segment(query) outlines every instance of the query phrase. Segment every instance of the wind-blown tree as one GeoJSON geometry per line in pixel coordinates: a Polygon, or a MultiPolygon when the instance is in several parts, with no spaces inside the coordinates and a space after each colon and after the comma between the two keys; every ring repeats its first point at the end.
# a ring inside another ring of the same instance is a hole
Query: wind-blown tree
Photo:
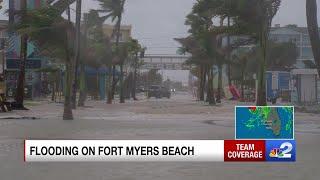
{"type": "MultiPolygon", "coordinates": [[[[222,27],[225,17],[226,16],[218,13],[224,5],[225,5],[223,1],[217,0],[212,1],[206,0],[199,0],[193,7],[192,12],[188,16],[185,24],[190,26],[190,32],[194,38],[194,40],[198,42],[199,47],[203,50],[202,54],[208,57],[204,59],[209,59],[208,80],[208,90],[207,94],[209,99],[208,100],[212,99],[210,103],[213,104],[215,99],[213,91],[213,71],[213,66],[217,65],[218,69],[218,87],[217,98],[218,102],[220,102],[222,91],[222,71],[223,65],[227,63],[227,53],[228,47],[224,48],[222,45],[222,40],[224,36],[223,32],[218,31],[222,27]],[[220,26],[214,26],[214,21],[218,19],[220,20],[220,26]],[[217,28],[218,30],[213,30],[217,28]]],[[[206,79],[201,77],[200,82],[200,90],[202,83],[202,79],[206,79]]],[[[203,93],[200,93],[200,99],[203,100],[203,93]]],[[[207,64],[203,67],[207,68],[207,64]]],[[[200,72],[202,69],[200,66],[200,72]]]]}
{"type": "Polygon", "coordinates": [[[95,85],[94,96],[97,100],[98,99],[99,93],[98,94],[99,88],[99,68],[104,66],[105,64],[105,60],[111,59],[110,57],[111,55],[109,54],[107,44],[108,46],[108,42],[104,42],[90,41],[90,45],[88,45],[87,54],[85,64],[86,65],[90,67],[95,69],[96,71],[95,85]]]}
{"type": "Polygon", "coordinates": [[[112,60],[113,56],[112,47],[109,37],[105,36],[103,30],[103,21],[104,23],[106,17],[101,17],[99,16],[99,12],[95,10],[90,10],[90,11],[86,16],[87,22],[86,26],[87,36],[88,37],[86,45],[87,48],[85,58],[86,56],[86,64],[90,65],[97,68],[102,66],[104,65],[108,67],[108,89],[107,102],[111,104],[112,102],[112,97],[110,93],[108,92],[111,92],[112,76],[112,60]],[[94,62],[92,64],[92,61],[96,61],[94,62]]]}
{"type": "Polygon", "coordinates": [[[258,94],[257,105],[266,105],[266,85],[265,78],[266,66],[267,44],[271,23],[273,18],[277,12],[281,3],[281,0],[228,0],[224,1],[218,0],[211,1],[207,0],[200,0],[197,2],[207,1],[201,6],[208,11],[201,11],[207,13],[212,13],[216,16],[221,17],[229,17],[232,23],[228,27],[224,27],[214,28],[213,31],[220,33],[231,33],[235,35],[243,36],[247,36],[251,38],[256,39],[260,48],[261,58],[259,58],[258,75],[258,87],[257,92],[258,94]]]}
{"type": "Polygon", "coordinates": [[[265,77],[267,62],[267,44],[269,36],[269,33],[273,17],[275,16],[278,10],[282,0],[240,0],[235,2],[239,5],[236,11],[227,11],[230,13],[230,17],[234,17],[235,25],[233,26],[241,26],[241,28],[247,29],[249,34],[257,38],[258,42],[260,48],[261,58],[259,58],[258,75],[258,84],[256,105],[263,106],[267,104],[266,99],[266,77],[265,77]]]}
{"type": "MultiPolygon", "coordinates": [[[[114,28],[114,31],[112,36],[116,38],[115,45],[116,55],[120,54],[119,53],[119,49],[120,33],[123,11],[124,13],[124,7],[126,0],[97,0],[100,4],[101,10],[98,11],[106,14],[102,17],[106,19],[112,18],[111,19],[111,21],[114,22],[116,21],[114,28]]],[[[112,69],[113,73],[113,77],[112,80],[113,80],[112,85],[111,92],[113,99],[114,97],[116,82],[115,74],[116,68],[114,64],[112,69]]],[[[120,92],[120,102],[122,103],[124,102],[124,98],[123,93],[121,94],[120,92]]],[[[112,63],[117,64],[121,62],[117,61],[121,58],[114,58],[115,62],[112,63]]],[[[120,64],[120,70],[123,69],[122,65],[120,64]]]]}
{"type": "MultiPolygon", "coordinates": [[[[85,68],[85,59],[87,58],[86,53],[83,52],[85,51],[81,51],[80,54],[81,56],[79,60],[80,71],[79,72],[79,96],[78,105],[79,107],[83,107],[85,104],[86,99],[87,95],[86,79],[85,68]]],[[[81,49],[87,50],[88,44],[88,24],[89,22],[88,17],[88,13],[86,13],[84,14],[83,35],[83,42],[82,40],[83,46],[82,44],[81,49]]]]}
{"type": "MultiPolygon", "coordinates": [[[[18,78],[17,83],[16,95],[15,100],[15,104],[16,108],[21,109],[25,109],[24,104],[23,106],[24,100],[24,95],[25,75],[25,67],[27,59],[27,54],[28,38],[27,34],[21,34],[21,38],[20,53],[20,65],[19,69],[20,69],[18,78]]],[[[27,9],[27,0],[22,0],[20,1],[21,7],[21,9],[19,13],[18,12],[20,19],[20,23],[24,23],[26,21],[27,9]]]]}
{"type": "Polygon", "coordinates": [[[204,32],[200,35],[199,33],[198,38],[191,37],[180,39],[175,39],[184,47],[181,49],[191,54],[192,56],[187,63],[197,65],[199,65],[200,69],[200,84],[199,86],[200,100],[204,100],[204,89],[206,82],[206,77],[208,77],[207,92],[207,100],[211,106],[212,105],[216,104],[214,92],[213,87],[213,82],[214,76],[213,69],[214,65],[217,61],[218,56],[217,49],[218,42],[217,41],[217,37],[215,34],[208,32],[204,32]]]}
{"type": "Polygon", "coordinates": [[[201,101],[205,100],[204,99],[204,90],[206,83],[206,78],[208,75],[207,95],[207,99],[210,104],[215,104],[215,100],[213,92],[213,80],[212,67],[214,62],[212,58],[213,52],[211,40],[214,40],[210,35],[209,31],[213,24],[212,19],[213,18],[211,14],[205,13],[197,10],[199,6],[200,2],[199,0],[198,3],[194,5],[192,12],[188,15],[185,24],[190,26],[189,33],[191,33],[191,36],[183,40],[178,40],[184,47],[182,48],[193,56],[188,63],[194,64],[198,64],[200,69],[200,73],[199,96],[201,101]]]}
{"type": "Polygon", "coordinates": [[[179,49],[179,53],[187,53],[191,54],[191,56],[187,61],[186,63],[188,64],[197,66],[199,69],[199,76],[198,74],[199,80],[199,86],[198,90],[199,98],[200,102],[205,100],[204,93],[205,95],[205,88],[207,80],[206,80],[209,64],[210,61],[208,56],[206,54],[202,49],[199,43],[194,37],[190,36],[186,38],[176,38],[175,40],[181,44],[183,46],[179,49]]]}
{"type": "Polygon", "coordinates": [[[112,50],[112,46],[109,37],[106,37],[103,32],[103,24],[109,16],[101,16],[99,15],[99,11],[95,10],[90,10],[90,11],[86,16],[87,21],[86,26],[86,30],[89,38],[88,39],[87,47],[90,47],[90,44],[95,44],[97,50],[96,54],[97,58],[101,58],[101,65],[106,65],[108,68],[108,75],[107,86],[108,84],[107,93],[107,102],[108,104],[112,104],[112,87],[113,82],[112,81],[112,77],[114,76],[112,68],[112,59],[115,58],[114,52],[112,50]]]}
{"type": "Polygon", "coordinates": [[[266,60],[267,62],[267,70],[272,71],[288,71],[292,69],[294,64],[296,63],[296,60],[299,55],[298,54],[298,50],[295,44],[291,42],[279,43],[271,41],[268,41],[267,54],[266,60]]]}
{"type": "Polygon", "coordinates": [[[129,61],[129,66],[133,68],[132,79],[132,86],[129,90],[134,100],[137,100],[136,95],[137,76],[137,72],[139,67],[141,66],[143,62],[142,63],[141,57],[143,56],[144,52],[146,49],[142,47],[139,43],[139,41],[135,39],[131,39],[128,43],[129,61]]]}
{"type": "MultiPolygon", "coordinates": [[[[266,59],[267,63],[266,70],[271,71],[287,71],[291,70],[296,62],[298,56],[298,52],[295,44],[290,42],[280,43],[269,40],[267,48],[267,55],[266,59]]],[[[256,68],[259,64],[259,60],[261,57],[260,51],[260,47],[256,47],[252,46],[253,47],[245,47],[239,48],[233,51],[232,59],[233,58],[231,63],[234,67],[235,71],[238,71],[238,79],[240,79],[241,85],[241,92],[244,93],[244,77],[251,77],[258,72],[256,68]]],[[[242,96],[243,98],[243,93],[242,96]]]]}
{"type": "Polygon", "coordinates": [[[319,77],[320,75],[320,49],[319,51],[320,45],[320,40],[318,23],[317,14],[317,1],[315,0],[306,0],[306,5],[307,21],[309,34],[312,47],[313,54],[316,65],[318,71],[319,77]]]}
{"type": "MultiPolygon", "coordinates": [[[[111,49],[110,42],[108,38],[104,36],[102,26],[105,19],[99,16],[99,13],[95,10],[90,10],[89,13],[85,13],[84,16],[83,34],[81,46],[81,50],[80,55],[81,53],[80,64],[80,80],[79,85],[80,91],[80,95],[78,103],[78,106],[84,106],[87,94],[85,67],[87,65],[93,67],[97,69],[105,64],[109,69],[109,74],[112,68],[111,61],[111,49]]],[[[111,84],[111,80],[109,79],[108,85],[111,84]]],[[[109,100],[109,95],[108,98],[109,100]]]]}
{"type": "Polygon", "coordinates": [[[121,43],[116,49],[116,56],[117,56],[119,60],[120,72],[119,82],[120,92],[119,91],[120,99],[120,103],[125,103],[124,92],[124,74],[123,67],[126,60],[128,56],[128,48],[127,44],[121,43]]]}
{"type": "Polygon", "coordinates": [[[71,106],[71,96],[72,72],[73,45],[73,41],[75,37],[73,25],[62,17],[59,10],[53,7],[49,7],[33,10],[27,13],[25,17],[25,20],[17,24],[16,27],[17,31],[22,34],[27,34],[30,39],[35,43],[41,52],[46,51],[50,51],[52,55],[56,58],[63,59],[66,68],[65,75],[65,97],[63,117],[64,120],[72,120],[73,118],[71,106]]]}
{"type": "Polygon", "coordinates": [[[75,62],[74,69],[74,78],[72,92],[72,108],[75,109],[76,107],[76,98],[78,86],[77,84],[78,82],[78,68],[80,60],[81,40],[80,42],[81,34],[81,12],[82,0],[76,0],[76,16],[75,31],[76,36],[75,43],[75,49],[74,64],[75,62]]]}
{"type": "Polygon", "coordinates": [[[56,93],[58,89],[59,79],[59,74],[61,70],[58,66],[54,65],[52,65],[49,67],[42,68],[36,71],[36,72],[47,73],[48,73],[48,80],[51,87],[51,101],[55,102],[56,100],[56,93]]]}
{"type": "Polygon", "coordinates": [[[250,69],[250,67],[254,67],[255,68],[257,64],[257,62],[256,64],[257,59],[253,57],[255,57],[256,53],[254,48],[239,48],[235,50],[234,49],[232,56],[232,63],[231,63],[235,70],[231,71],[233,72],[234,79],[236,75],[237,77],[237,79],[240,79],[241,94],[241,98],[244,99],[244,93],[245,77],[251,76],[251,78],[253,74],[256,73],[255,69],[250,69]],[[251,65],[254,64],[254,66],[251,65]],[[237,74],[238,71],[238,75],[235,74],[237,74]]]}
{"type": "MultiPolygon", "coordinates": [[[[21,38],[21,45],[20,58],[21,56],[20,70],[19,77],[17,83],[17,91],[15,101],[16,99],[16,106],[19,108],[23,108],[24,92],[25,67],[25,65],[27,58],[27,47],[28,41],[31,37],[28,37],[28,33],[24,33],[23,29],[21,32],[20,30],[21,38]]],[[[35,25],[35,27],[47,29],[49,27],[45,27],[41,26],[41,23],[36,24],[33,20],[32,24],[27,24],[31,22],[29,17],[33,15],[30,14],[37,15],[39,19],[40,14],[34,13],[34,12],[38,10],[33,10],[32,13],[27,10],[27,1],[25,0],[21,0],[21,11],[17,12],[9,11],[10,21],[10,23],[16,23],[14,24],[10,24],[10,29],[13,28],[15,29],[16,27],[21,28],[25,28],[29,25],[30,26],[35,25]],[[16,16],[20,16],[20,18],[19,22],[13,20],[16,16]]],[[[65,1],[63,0],[55,1],[49,0],[46,4],[55,10],[55,15],[61,15],[70,4],[74,2],[74,0],[65,1]]],[[[48,17],[43,17],[43,19],[47,18],[48,17]]],[[[48,12],[49,14],[53,12],[48,12]]],[[[33,27],[30,27],[29,29],[29,30],[33,27]]],[[[72,117],[72,113],[71,111],[71,115],[72,117]]]]}

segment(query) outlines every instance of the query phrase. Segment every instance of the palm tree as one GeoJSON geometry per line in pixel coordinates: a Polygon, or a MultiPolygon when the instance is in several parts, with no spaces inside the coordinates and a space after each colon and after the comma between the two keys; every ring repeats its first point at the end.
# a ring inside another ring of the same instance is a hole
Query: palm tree
{"type": "Polygon", "coordinates": [[[199,98],[200,101],[204,101],[204,97],[206,82],[206,78],[208,70],[208,65],[209,59],[202,49],[198,41],[192,36],[190,36],[186,38],[176,38],[175,40],[181,44],[182,46],[179,51],[183,54],[187,52],[191,54],[192,56],[188,60],[186,63],[192,65],[192,64],[197,66],[199,70],[198,79],[199,77],[199,86],[198,90],[199,98]]]}
{"type": "MultiPolygon", "coordinates": [[[[27,59],[27,54],[28,38],[27,34],[22,34],[21,37],[20,56],[20,70],[17,82],[16,97],[15,96],[16,105],[15,103],[16,108],[21,109],[25,109],[23,104],[24,100],[24,95],[25,75],[25,67],[27,59]]],[[[25,20],[27,13],[27,0],[22,0],[20,1],[21,5],[20,16],[20,21],[23,23],[25,20]]]]}
{"type": "Polygon", "coordinates": [[[236,49],[238,50],[234,51],[232,58],[233,57],[232,65],[236,67],[239,71],[240,69],[240,76],[241,94],[241,98],[244,99],[244,82],[246,74],[249,74],[245,71],[248,71],[247,66],[248,66],[248,62],[251,57],[252,60],[252,57],[255,51],[252,49],[236,49]]]}
{"type": "Polygon", "coordinates": [[[28,12],[28,13],[24,21],[17,24],[17,31],[22,34],[28,34],[28,36],[39,48],[40,52],[44,52],[48,51],[52,53],[52,57],[56,58],[63,59],[66,68],[65,75],[65,80],[66,84],[65,91],[65,97],[63,119],[66,120],[72,120],[73,118],[71,106],[71,95],[72,73],[72,58],[73,44],[69,43],[75,38],[74,29],[73,25],[68,21],[61,17],[60,11],[55,8],[49,6],[49,7],[44,8],[28,12]]]}
{"type": "Polygon", "coordinates": [[[142,65],[140,58],[144,56],[144,51],[145,53],[146,48],[142,48],[142,47],[136,39],[132,39],[127,43],[128,45],[128,50],[130,62],[129,62],[131,67],[133,68],[132,82],[132,86],[130,90],[129,89],[129,93],[131,93],[133,99],[136,100],[137,100],[136,95],[136,90],[137,72],[138,68],[142,65]],[[140,52],[140,56],[139,58],[139,54],[140,52]]]}
{"type": "Polygon", "coordinates": [[[72,106],[74,110],[76,107],[76,96],[77,92],[78,74],[78,67],[80,59],[80,46],[81,42],[80,41],[81,33],[80,29],[81,19],[81,8],[82,0],[76,0],[76,32],[75,49],[75,57],[74,64],[75,62],[74,71],[74,78],[72,96],[72,106]]]}
{"type": "Polygon", "coordinates": [[[256,104],[262,106],[266,105],[266,80],[265,76],[266,70],[267,43],[272,20],[276,14],[281,4],[281,0],[229,0],[229,3],[219,2],[226,5],[218,11],[215,11],[215,13],[221,16],[231,17],[233,23],[228,27],[223,28],[217,31],[230,32],[237,35],[246,35],[258,41],[258,46],[260,47],[261,57],[259,60],[258,73],[258,82],[257,97],[256,104]]]}
{"type": "MultiPolygon", "coordinates": [[[[85,66],[84,59],[86,58],[86,54],[85,53],[81,53],[80,64],[80,73],[79,88],[80,92],[79,96],[78,105],[79,107],[83,107],[85,103],[87,92],[86,83],[85,66]]],[[[82,49],[87,49],[88,45],[87,43],[88,41],[88,26],[89,22],[88,15],[89,17],[88,13],[85,13],[84,16],[84,29],[83,36],[84,34],[83,43],[82,49]]]]}
{"type": "MultiPolygon", "coordinates": [[[[85,29],[87,33],[85,40],[89,42],[90,43],[84,43],[85,49],[101,49],[97,51],[97,55],[101,57],[98,58],[103,58],[103,62],[100,63],[103,64],[107,66],[108,68],[108,74],[109,72],[108,78],[107,103],[110,104],[112,103],[112,70],[112,60],[115,56],[113,52],[112,53],[112,49],[109,37],[106,37],[103,32],[103,24],[109,16],[99,16],[99,11],[95,10],[90,10],[90,12],[85,16],[87,20],[85,20],[85,29]],[[96,47],[90,47],[90,45],[94,45],[96,47]],[[88,36],[92,37],[93,38],[88,38],[88,36]]],[[[87,59],[88,53],[87,53],[83,56],[87,59]]],[[[83,67],[81,71],[84,75],[84,68],[83,67]]]]}
{"type": "Polygon", "coordinates": [[[317,4],[316,0],[306,0],[306,5],[307,21],[309,34],[313,52],[314,57],[318,71],[319,77],[320,75],[320,49],[319,51],[320,44],[320,40],[318,27],[317,14],[317,4]]]}
{"type": "MultiPolygon", "coordinates": [[[[116,37],[115,46],[116,50],[116,54],[118,55],[119,47],[121,23],[122,21],[122,16],[124,9],[124,7],[126,0],[98,0],[100,3],[101,8],[100,12],[106,13],[105,18],[106,19],[111,18],[112,22],[116,21],[114,29],[113,37],[116,37]]],[[[113,97],[114,97],[116,83],[115,74],[115,65],[113,65],[112,70],[113,77],[112,80],[113,80],[112,84],[111,93],[107,93],[112,95],[112,99],[108,99],[108,103],[112,102],[113,97]]],[[[120,76],[120,88],[123,89],[123,83],[121,80],[123,80],[123,71],[122,73],[123,68],[123,64],[120,64],[121,78],[120,76]]],[[[120,102],[123,103],[124,101],[123,91],[121,89],[120,96],[120,102]]],[[[118,58],[113,58],[116,59],[120,59],[118,58]]],[[[118,62],[113,62],[116,63],[120,63],[118,62]]]]}
{"type": "Polygon", "coordinates": [[[265,77],[267,62],[266,63],[267,53],[267,45],[271,23],[273,18],[276,14],[278,10],[282,0],[258,0],[260,1],[252,0],[242,0],[238,3],[242,3],[240,7],[240,21],[244,22],[244,20],[251,30],[256,36],[258,40],[261,52],[261,56],[258,69],[258,82],[257,97],[256,104],[259,106],[266,106],[266,77],[265,77]]]}
{"type": "MultiPolygon", "coordinates": [[[[74,119],[73,118],[72,112],[70,104],[70,98],[72,78],[72,60],[71,53],[73,46],[69,44],[74,38],[74,29],[71,23],[65,20],[61,15],[69,5],[76,0],[69,0],[67,1],[63,0],[53,1],[49,0],[47,2],[49,6],[45,7],[35,10],[22,11],[21,16],[22,21],[16,23],[14,27],[20,35],[26,34],[25,38],[26,36],[35,43],[41,52],[45,52],[49,51],[53,53],[50,54],[56,54],[52,57],[60,57],[60,59],[64,59],[66,70],[65,76],[66,82],[66,86],[64,108],[63,119],[68,120],[74,119]]],[[[23,48],[21,52],[26,59],[27,38],[23,41],[25,42],[21,44],[23,48]]],[[[19,88],[20,97],[15,99],[19,101],[23,100],[23,93],[21,90],[21,86],[22,88],[24,83],[20,83],[19,88]]],[[[22,1],[22,8],[26,10],[26,1],[22,1]]],[[[22,82],[24,78],[21,74],[20,82],[22,82]]]]}

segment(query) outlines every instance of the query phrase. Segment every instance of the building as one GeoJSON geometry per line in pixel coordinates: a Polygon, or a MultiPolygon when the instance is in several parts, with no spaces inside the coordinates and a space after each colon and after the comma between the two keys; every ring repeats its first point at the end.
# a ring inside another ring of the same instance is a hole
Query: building
{"type": "Polygon", "coordinates": [[[7,30],[8,25],[8,21],[6,20],[0,20],[0,38],[3,38],[7,36],[6,32],[7,30]]]}
{"type": "Polygon", "coordinates": [[[310,61],[314,62],[314,58],[313,56],[312,49],[309,36],[307,27],[299,27],[295,25],[289,25],[281,27],[278,23],[275,26],[271,28],[270,35],[270,39],[276,42],[291,42],[295,43],[298,49],[298,56],[296,64],[297,69],[298,68],[306,68],[306,61],[310,61]]]}
{"type": "Polygon", "coordinates": [[[319,103],[319,91],[317,79],[318,79],[318,73],[316,69],[295,69],[291,71],[292,78],[292,85],[291,100],[293,103],[304,104],[317,104],[318,101],[319,103]]]}
{"type": "MultiPolygon", "coordinates": [[[[31,98],[36,97],[41,95],[43,87],[42,84],[45,74],[35,71],[39,69],[47,62],[45,58],[39,55],[38,50],[34,43],[28,41],[27,54],[26,66],[25,85],[25,98],[31,98]]],[[[17,83],[20,67],[20,50],[21,38],[17,33],[13,32],[8,32],[6,31],[2,33],[9,35],[6,41],[6,49],[5,65],[6,70],[5,74],[7,90],[7,95],[13,97],[16,90],[17,83]]],[[[18,18],[10,12],[14,12],[21,9],[21,0],[9,0],[9,22],[14,22],[18,20],[18,18]]],[[[36,9],[46,5],[47,1],[45,0],[27,0],[27,8],[31,10],[32,9],[36,9]]]]}
{"type": "Polygon", "coordinates": [[[4,63],[5,53],[4,49],[5,49],[7,37],[7,33],[8,21],[6,20],[0,20],[0,74],[3,74],[4,63]]]}
{"type": "MultiPolygon", "coordinates": [[[[132,36],[131,37],[132,30],[132,26],[130,25],[121,25],[120,31],[119,42],[126,42],[130,40],[132,36]]],[[[112,42],[116,42],[116,36],[114,36],[112,37],[114,30],[114,25],[112,25],[104,24],[103,27],[103,31],[106,36],[110,37],[112,42]]]]}

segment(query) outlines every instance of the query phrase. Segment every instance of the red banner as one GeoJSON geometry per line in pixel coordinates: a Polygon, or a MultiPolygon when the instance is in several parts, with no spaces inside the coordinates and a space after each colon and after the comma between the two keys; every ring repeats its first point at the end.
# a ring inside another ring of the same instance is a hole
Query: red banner
{"type": "Polygon", "coordinates": [[[224,161],[265,161],[265,141],[263,140],[225,140],[224,143],[224,161]]]}

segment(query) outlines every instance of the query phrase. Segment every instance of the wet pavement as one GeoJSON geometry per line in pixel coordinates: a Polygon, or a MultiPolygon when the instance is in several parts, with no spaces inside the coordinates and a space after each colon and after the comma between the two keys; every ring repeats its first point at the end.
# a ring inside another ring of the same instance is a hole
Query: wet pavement
{"type": "Polygon", "coordinates": [[[199,179],[219,179],[236,180],[240,179],[279,180],[287,179],[294,180],[315,180],[320,177],[319,164],[320,158],[318,154],[320,146],[320,118],[319,114],[296,113],[297,162],[293,163],[229,163],[217,162],[207,163],[172,162],[168,163],[162,162],[147,163],[131,162],[68,163],[23,163],[23,139],[30,139],[124,139],[188,139],[192,140],[213,139],[234,139],[234,102],[227,101],[221,106],[208,106],[191,99],[188,94],[178,94],[169,99],[142,99],[136,102],[131,101],[126,104],[118,104],[108,105],[102,101],[91,101],[87,103],[88,107],[78,109],[74,111],[75,121],[65,121],[61,120],[63,104],[44,102],[39,105],[30,107],[31,111],[24,111],[0,114],[0,179],[53,180],[61,179],[96,180],[112,179],[117,180],[152,180],[164,179],[168,180],[183,179],[190,180],[199,179]]]}

